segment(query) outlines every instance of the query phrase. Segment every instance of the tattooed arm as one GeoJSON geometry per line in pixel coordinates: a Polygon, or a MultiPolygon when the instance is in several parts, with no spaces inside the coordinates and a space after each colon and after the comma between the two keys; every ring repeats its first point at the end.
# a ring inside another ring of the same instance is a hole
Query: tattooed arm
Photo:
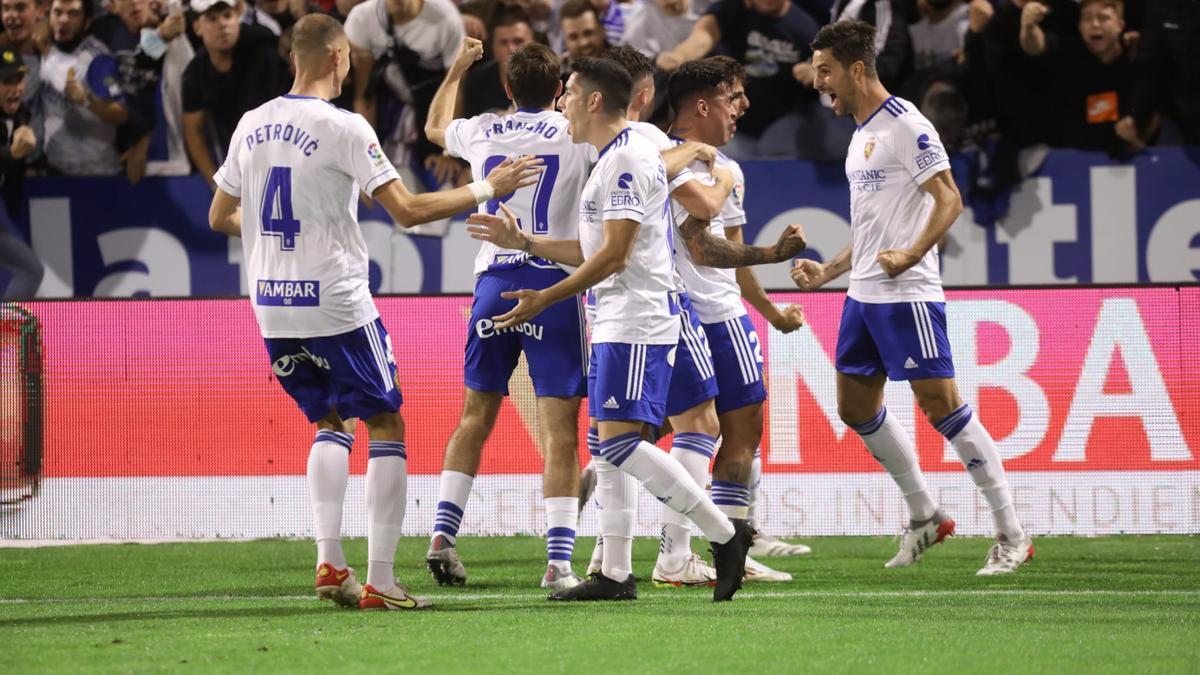
{"type": "Polygon", "coordinates": [[[806,247],[803,231],[799,225],[789,225],[781,235],[779,240],[772,247],[751,246],[724,238],[713,237],[709,229],[709,221],[701,220],[689,215],[679,229],[694,262],[699,265],[721,268],[733,268],[753,265],[777,263],[790,259],[806,247]]]}

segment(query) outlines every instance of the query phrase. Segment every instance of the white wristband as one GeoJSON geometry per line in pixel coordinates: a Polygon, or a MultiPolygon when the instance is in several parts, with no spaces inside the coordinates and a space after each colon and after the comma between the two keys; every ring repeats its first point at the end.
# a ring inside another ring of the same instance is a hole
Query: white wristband
{"type": "Polygon", "coordinates": [[[467,185],[475,199],[477,204],[491,200],[494,196],[494,191],[490,183],[485,180],[478,180],[467,185]]]}

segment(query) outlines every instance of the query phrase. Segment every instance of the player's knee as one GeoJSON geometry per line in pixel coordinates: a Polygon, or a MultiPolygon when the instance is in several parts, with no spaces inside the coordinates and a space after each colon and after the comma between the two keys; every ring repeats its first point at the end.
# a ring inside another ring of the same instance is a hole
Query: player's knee
{"type": "Polygon", "coordinates": [[[858,426],[866,423],[873,419],[878,412],[878,409],[870,410],[863,406],[846,401],[838,400],[838,411],[839,417],[843,423],[850,427],[858,426]]]}
{"type": "Polygon", "coordinates": [[[938,391],[920,394],[917,398],[918,405],[929,421],[935,423],[943,419],[957,408],[961,403],[954,391],[938,391]]]}
{"type": "Polygon", "coordinates": [[[403,441],[405,429],[404,421],[399,411],[382,413],[365,420],[372,440],[386,440],[403,441]]]}

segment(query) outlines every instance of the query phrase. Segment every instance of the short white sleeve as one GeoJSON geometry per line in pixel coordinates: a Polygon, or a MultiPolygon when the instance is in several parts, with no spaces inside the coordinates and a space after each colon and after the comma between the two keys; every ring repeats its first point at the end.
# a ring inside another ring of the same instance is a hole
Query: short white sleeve
{"type": "Polygon", "coordinates": [[[638,161],[637,156],[631,153],[619,153],[614,157],[612,162],[606,169],[602,185],[602,221],[626,219],[641,223],[645,217],[644,208],[652,187],[654,176],[649,174],[643,163],[638,161]]]}
{"type": "Polygon", "coordinates": [[[897,118],[892,128],[892,150],[898,160],[918,186],[939,172],[950,169],[948,157],[940,138],[931,123],[921,115],[911,111],[897,118]]]}
{"type": "Polygon", "coordinates": [[[461,118],[453,120],[445,131],[445,148],[451,156],[463,159],[474,166],[477,162],[476,152],[480,149],[481,144],[477,142],[479,130],[485,127],[495,119],[495,115],[490,112],[485,114],[465,119],[461,118]]]}
{"type": "Polygon", "coordinates": [[[224,162],[213,176],[213,180],[221,190],[236,198],[241,198],[242,174],[240,164],[240,158],[243,136],[240,122],[232,137],[231,146],[224,162]]]}
{"type": "Polygon", "coordinates": [[[399,179],[398,173],[383,151],[375,132],[361,115],[348,113],[347,137],[344,151],[348,153],[348,164],[352,169],[353,176],[363,192],[370,196],[380,186],[390,181],[399,179]]]}
{"type": "Polygon", "coordinates": [[[349,42],[353,47],[370,50],[375,58],[379,58],[387,49],[388,39],[385,28],[379,21],[377,5],[383,0],[368,0],[353,7],[347,17],[344,28],[349,42]]]}
{"type": "Polygon", "coordinates": [[[736,162],[731,161],[724,167],[731,171],[733,179],[733,187],[729,196],[722,206],[720,217],[725,227],[743,226],[747,221],[744,205],[745,201],[745,183],[744,174],[736,162]]]}
{"type": "Polygon", "coordinates": [[[668,184],[668,192],[673,192],[679,187],[696,178],[694,174],[689,167],[684,167],[681,171],[672,178],[670,180],[668,184]]]}

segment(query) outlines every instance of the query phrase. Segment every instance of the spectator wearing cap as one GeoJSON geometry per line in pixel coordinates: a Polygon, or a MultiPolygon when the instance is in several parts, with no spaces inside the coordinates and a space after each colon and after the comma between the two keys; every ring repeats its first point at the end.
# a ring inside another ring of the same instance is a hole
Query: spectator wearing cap
{"type": "Polygon", "coordinates": [[[1048,81],[1047,90],[1052,91],[1055,103],[1050,109],[1058,114],[1057,142],[1065,147],[1118,154],[1141,149],[1144,144],[1136,136],[1131,143],[1117,135],[1116,124],[1123,117],[1132,114],[1135,79],[1134,63],[1121,42],[1125,27],[1122,0],[1083,0],[1080,7],[1079,34],[1082,40],[1064,40],[1053,34],[1047,34],[1040,25],[1045,16],[1045,6],[1035,3],[1026,4],[1019,42],[1024,52],[1035,59],[1036,70],[1048,81]]]}
{"type": "Polygon", "coordinates": [[[499,112],[509,109],[511,103],[505,91],[508,64],[513,54],[526,45],[536,42],[530,21],[526,13],[518,8],[511,8],[498,13],[492,24],[490,46],[492,58],[472,68],[464,79],[462,113],[459,117],[467,118],[488,112],[499,112]]]}
{"type": "Polygon", "coordinates": [[[0,296],[4,300],[19,300],[32,298],[40,285],[44,269],[38,257],[12,227],[12,220],[22,198],[25,173],[36,153],[37,139],[33,130],[29,125],[31,114],[21,98],[27,83],[27,69],[19,53],[8,47],[0,52],[0,126],[0,189],[3,193],[4,208],[0,210],[0,267],[9,273],[10,279],[0,296]]]}
{"type": "Polygon", "coordinates": [[[101,42],[87,34],[86,29],[92,13],[91,0],[52,0],[50,7],[51,45],[41,65],[38,101],[41,111],[45,136],[44,149],[49,171],[66,175],[116,175],[122,168],[116,145],[117,128],[127,120],[128,114],[119,81],[118,64],[101,42]]]}
{"type": "Polygon", "coordinates": [[[621,42],[630,46],[652,59],[656,58],[659,54],[672,50],[689,36],[693,27],[703,14],[709,5],[709,0],[639,0],[641,8],[628,23],[621,42]]]}
{"type": "Polygon", "coordinates": [[[288,91],[292,82],[289,70],[277,52],[276,38],[270,31],[259,26],[243,25],[240,20],[245,8],[240,0],[192,0],[190,9],[194,12],[193,29],[201,39],[202,47],[183,72],[182,97],[184,137],[188,153],[195,167],[215,189],[212,177],[228,148],[232,134],[243,114],[288,91]]]}
{"type": "Polygon", "coordinates": [[[424,127],[432,99],[448,68],[454,62],[465,35],[463,20],[456,6],[449,0],[365,0],[351,10],[344,26],[351,47],[354,84],[354,109],[374,126],[390,155],[411,150],[412,158],[419,162],[441,150],[425,137],[424,127]]]}
{"type": "Polygon", "coordinates": [[[138,181],[145,173],[151,134],[158,124],[166,124],[159,116],[160,81],[166,54],[172,41],[187,42],[182,36],[185,26],[182,9],[165,18],[160,17],[149,0],[111,0],[109,13],[96,18],[90,28],[91,35],[102,42],[119,64],[119,83],[126,102],[129,117],[117,132],[117,149],[127,158],[126,171],[131,181],[138,181]]]}
{"type": "Polygon", "coordinates": [[[21,57],[27,68],[25,94],[25,101],[29,103],[38,91],[38,74],[41,60],[46,48],[46,38],[44,25],[43,6],[39,0],[0,0],[0,21],[3,25],[3,32],[0,36],[0,45],[13,51],[21,57]]]}

